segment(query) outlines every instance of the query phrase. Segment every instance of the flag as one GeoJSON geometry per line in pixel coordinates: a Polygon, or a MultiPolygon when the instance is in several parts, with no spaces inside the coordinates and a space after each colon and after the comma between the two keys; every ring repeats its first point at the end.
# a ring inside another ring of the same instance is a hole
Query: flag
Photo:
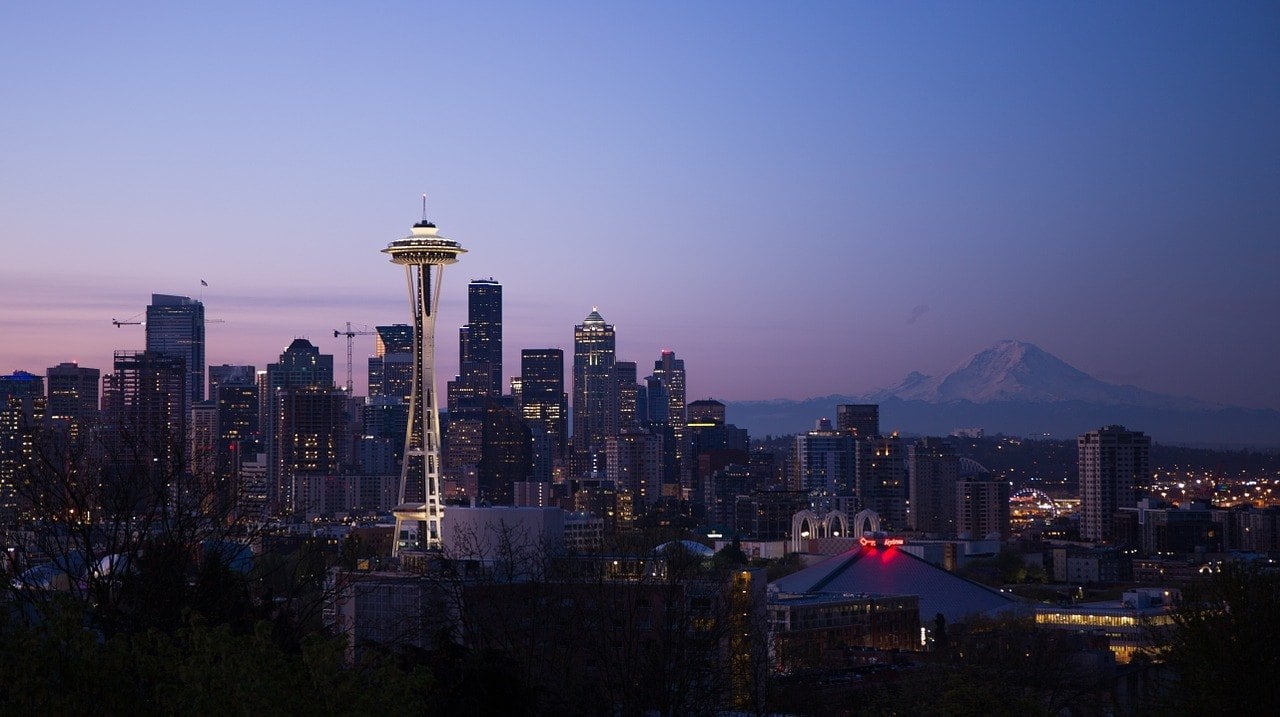
{"type": "Polygon", "coordinates": [[[200,282],[203,287],[207,287],[208,285],[208,283],[204,280],[202,279],[200,282]]]}

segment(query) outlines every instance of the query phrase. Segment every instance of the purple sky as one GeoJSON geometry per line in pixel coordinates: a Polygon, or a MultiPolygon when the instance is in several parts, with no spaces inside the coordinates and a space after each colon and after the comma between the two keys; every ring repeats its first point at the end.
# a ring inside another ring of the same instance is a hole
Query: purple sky
{"type": "MultiPolygon", "coordinates": [[[[427,191],[432,219],[470,252],[448,273],[437,341],[442,378],[456,372],[456,328],[465,321],[466,281],[491,276],[505,284],[507,375],[523,347],[572,346],[572,327],[595,306],[618,329],[620,357],[649,367],[664,347],[687,360],[690,398],[748,399],[857,393],[896,383],[909,371],[942,372],[1001,338],[1028,340],[1104,380],[1237,405],[1280,408],[1280,5],[1273,3],[553,3],[386,3],[349,5],[230,2],[194,10],[173,4],[11,3],[0,11],[0,182],[0,372],[43,369],[66,359],[109,370],[112,349],[142,347],[143,330],[109,323],[142,312],[152,292],[202,295],[208,310],[208,362],[267,364],[296,336],[307,336],[344,365],[345,347],[333,328],[408,321],[403,278],[378,250],[407,232],[427,191]]],[[[357,389],[362,387],[371,338],[357,338],[357,389]]]]}

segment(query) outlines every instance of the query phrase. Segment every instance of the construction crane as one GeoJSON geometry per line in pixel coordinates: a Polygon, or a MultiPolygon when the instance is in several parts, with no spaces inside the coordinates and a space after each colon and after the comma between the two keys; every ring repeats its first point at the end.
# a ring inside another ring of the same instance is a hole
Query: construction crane
{"type": "Polygon", "coordinates": [[[347,348],[347,366],[346,389],[347,394],[351,395],[353,391],[353,340],[355,336],[361,336],[374,335],[378,332],[370,330],[366,326],[361,329],[353,329],[351,322],[346,322],[346,330],[334,330],[333,334],[335,338],[342,336],[346,336],[347,348]]]}
{"type": "MultiPolygon", "coordinates": [[[[113,318],[111,321],[117,328],[129,325],[144,325],[145,321],[134,320],[143,314],[139,314],[124,320],[118,320],[113,318]]],[[[206,319],[204,323],[225,323],[225,319],[206,319]]]]}

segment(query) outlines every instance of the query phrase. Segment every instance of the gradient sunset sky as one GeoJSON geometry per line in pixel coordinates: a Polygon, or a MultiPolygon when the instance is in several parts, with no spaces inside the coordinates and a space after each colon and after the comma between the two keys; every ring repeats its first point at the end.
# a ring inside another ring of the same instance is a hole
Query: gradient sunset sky
{"type": "MultiPolygon", "coordinates": [[[[595,306],[617,328],[620,358],[639,362],[642,377],[664,347],[686,360],[690,398],[758,399],[862,392],[896,383],[911,370],[938,374],[1002,338],[1030,341],[1104,380],[1237,405],[1280,409],[1280,3],[1139,3],[597,2],[436,3],[7,3],[0,11],[0,243],[0,373],[43,370],[66,359],[109,371],[112,350],[142,348],[143,330],[109,323],[142,313],[152,292],[200,296],[208,308],[208,363],[268,363],[298,335],[333,353],[341,382],[346,349],[335,328],[409,321],[403,273],[378,252],[419,219],[421,193],[429,194],[429,217],[470,252],[447,272],[437,343],[441,379],[454,374],[468,279],[491,276],[505,285],[506,375],[517,372],[520,348],[572,345],[572,328],[595,306]]],[[[357,390],[362,392],[371,337],[357,338],[357,390]]]]}

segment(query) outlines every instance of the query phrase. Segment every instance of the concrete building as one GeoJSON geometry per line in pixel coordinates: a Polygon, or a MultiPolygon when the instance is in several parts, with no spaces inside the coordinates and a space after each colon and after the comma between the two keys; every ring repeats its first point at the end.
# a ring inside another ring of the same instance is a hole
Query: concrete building
{"type": "Polygon", "coordinates": [[[793,594],[770,591],[767,606],[769,625],[769,663],[781,675],[844,668],[858,664],[858,659],[866,650],[887,651],[913,651],[923,649],[920,638],[919,598],[914,595],[881,595],[830,593],[793,594]]]}

